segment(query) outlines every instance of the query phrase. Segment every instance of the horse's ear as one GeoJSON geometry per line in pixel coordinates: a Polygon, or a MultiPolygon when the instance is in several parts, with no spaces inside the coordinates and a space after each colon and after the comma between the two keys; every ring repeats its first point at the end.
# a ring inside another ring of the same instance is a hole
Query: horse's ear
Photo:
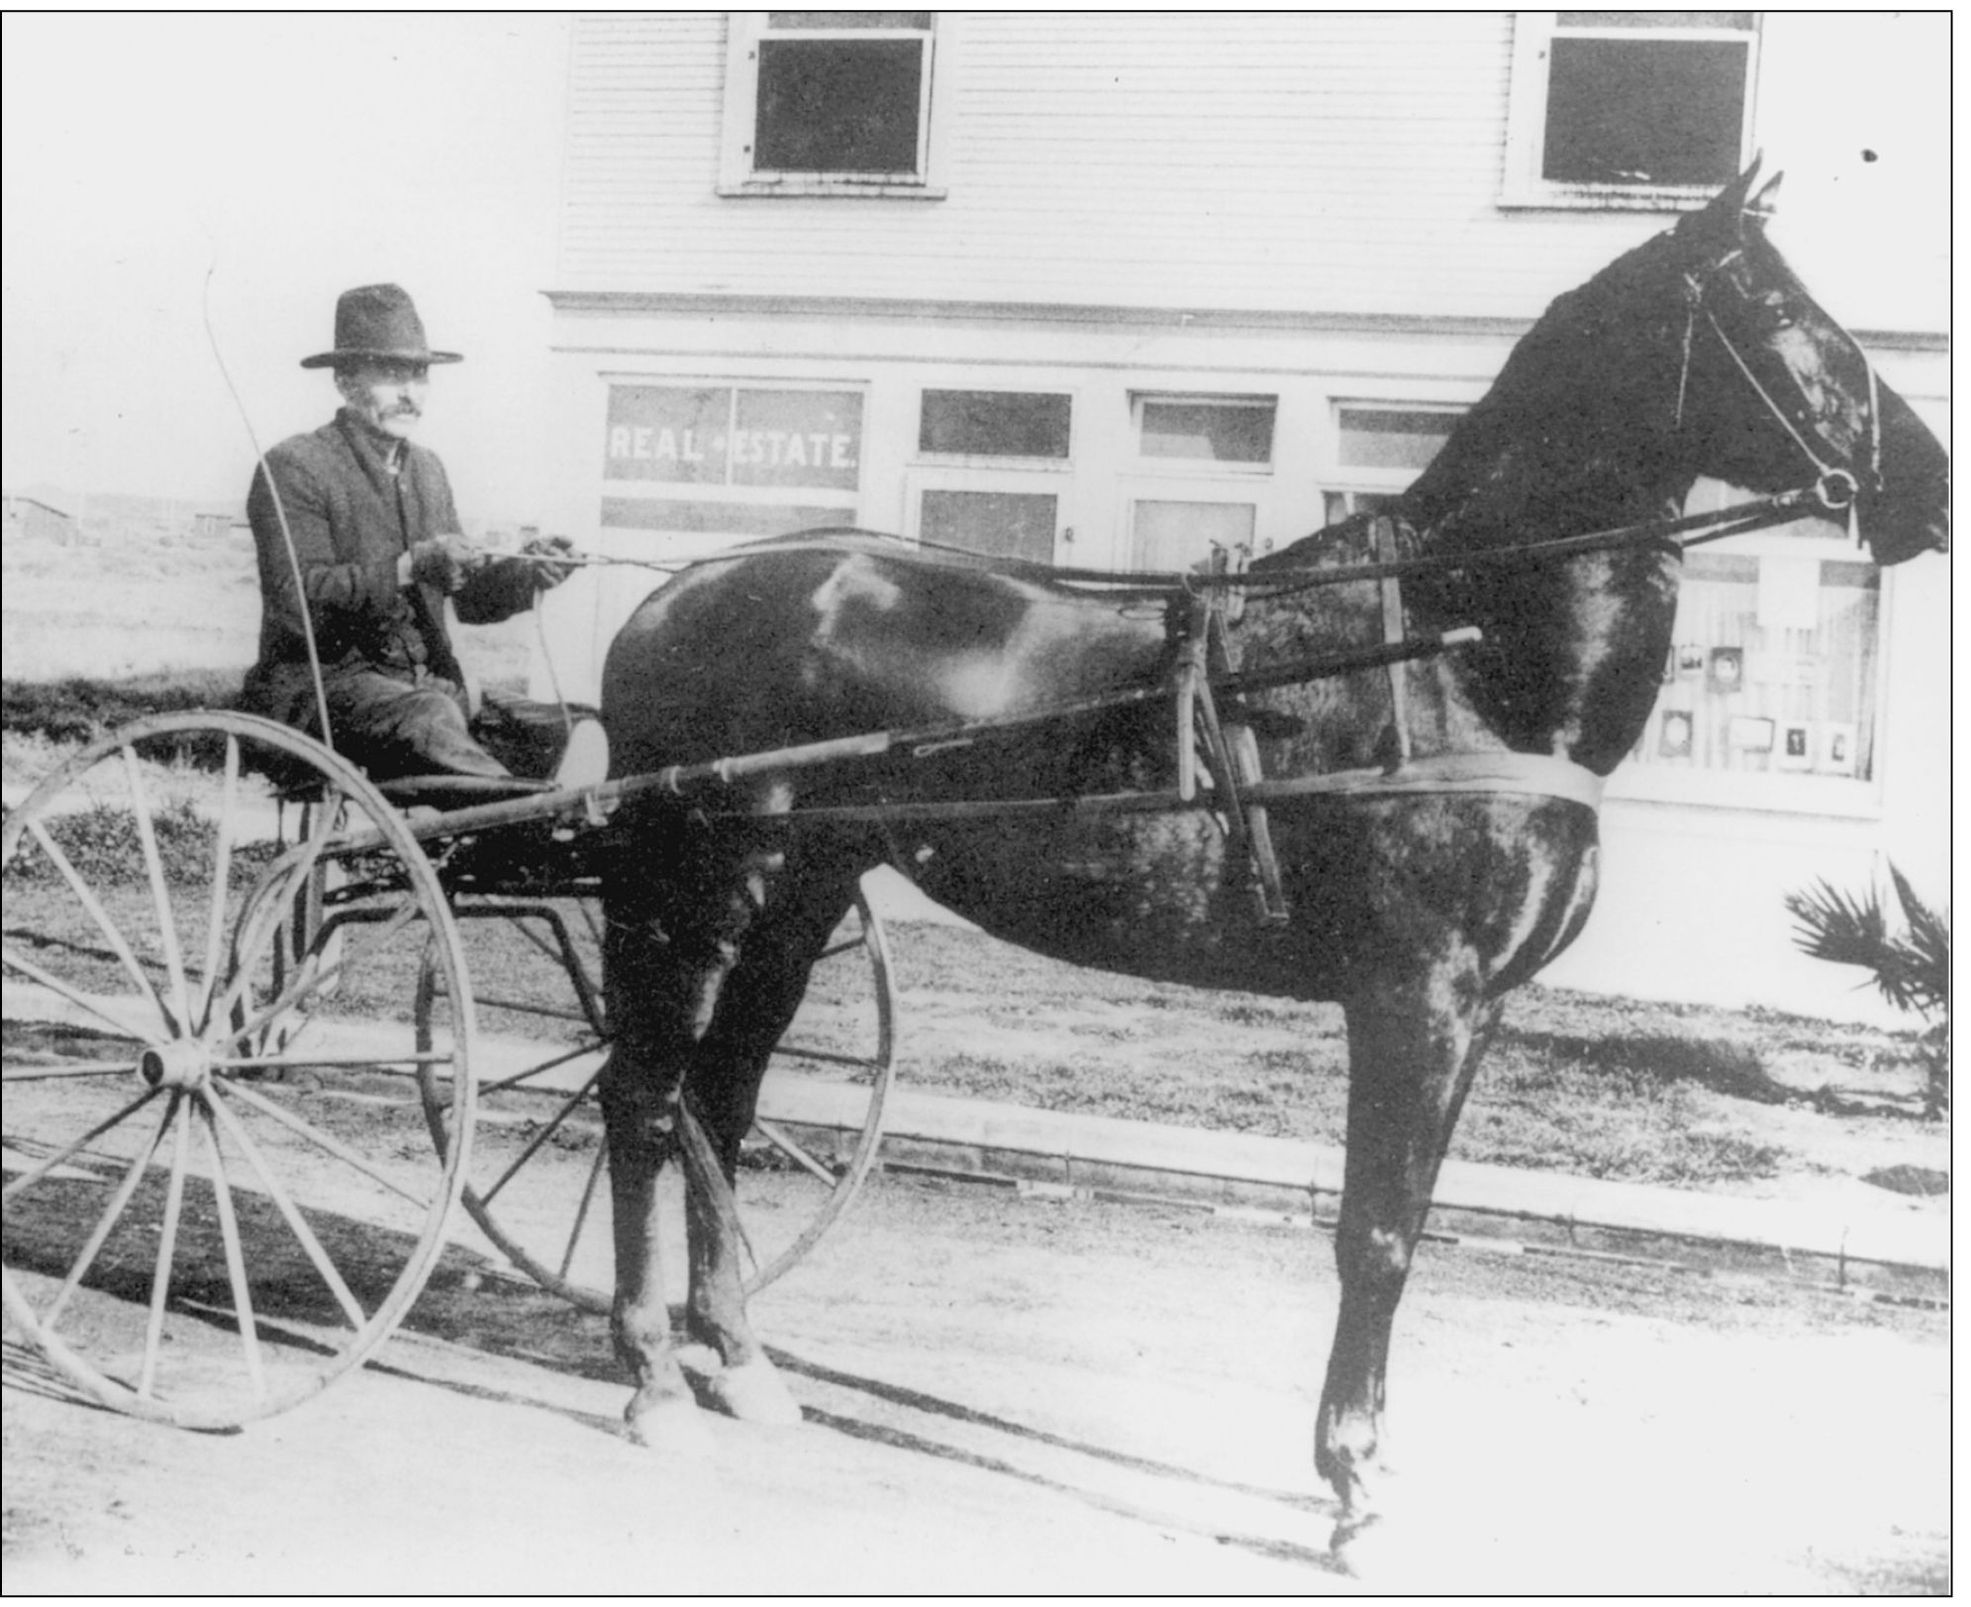
{"type": "Polygon", "coordinates": [[[1745,212],[1762,220],[1771,218],[1777,210],[1776,202],[1784,174],[1777,171],[1744,205],[1745,212]]]}
{"type": "Polygon", "coordinates": [[[1726,185],[1707,210],[1718,209],[1734,213],[1743,211],[1747,206],[1763,162],[1763,151],[1756,151],[1749,165],[1734,181],[1726,185]]]}
{"type": "Polygon", "coordinates": [[[1703,209],[1684,218],[1676,231],[1685,238],[1724,250],[1742,242],[1742,224],[1763,157],[1756,152],[1750,164],[1743,173],[1724,187],[1703,209]]]}

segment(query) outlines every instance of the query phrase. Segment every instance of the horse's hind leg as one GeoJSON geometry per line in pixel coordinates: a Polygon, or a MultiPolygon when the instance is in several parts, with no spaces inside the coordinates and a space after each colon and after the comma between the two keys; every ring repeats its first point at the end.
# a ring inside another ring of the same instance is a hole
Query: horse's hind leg
{"type": "Polygon", "coordinates": [[[699,1045],[686,1095],[692,1111],[704,1124],[719,1177],[702,1181],[694,1172],[688,1196],[691,1272],[686,1324],[691,1337],[718,1352],[723,1370],[699,1382],[705,1403],[752,1421],[796,1421],[800,1414],[751,1329],[744,1302],[742,1244],[729,1208],[741,1143],[750,1129],[769,1057],[798,1010],[812,969],[854,897],[858,863],[809,847],[796,849],[774,870],[764,908],[749,930],[737,963],[725,981],[712,1027],[699,1045]]]}
{"type": "Polygon", "coordinates": [[[647,1442],[691,1432],[697,1421],[692,1396],[673,1348],[662,1273],[658,1211],[659,1177],[666,1162],[682,1152],[690,1169],[679,1118],[679,1096],[756,906],[754,866],[700,836],[696,841],[672,840],[673,858],[652,881],[610,890],[604,957],[613,1045],[600,1085],[610,1159],[616,1266],[612,1335],[618,1356],[630,1372],[636,1389],[625,1415],[634,1436],[647,1442]]]}
{"type": "Polygon", "coordinates": [[[1454,1125],[1498,1018],[1498,1006],[1484,998],[1477,967],[1468,953],[1458,953],[1412,977],[1383,979],[1346,1004],[1350,1081],[1344,1191],[1336,1242],[1342,1297],[1316,1431],[1316,1469],[1337,1490],[1343,1509],[1334,1545],[1344,1559],[1377,1517],[1388,1353],[1392,1324],[1454,1125]]]}

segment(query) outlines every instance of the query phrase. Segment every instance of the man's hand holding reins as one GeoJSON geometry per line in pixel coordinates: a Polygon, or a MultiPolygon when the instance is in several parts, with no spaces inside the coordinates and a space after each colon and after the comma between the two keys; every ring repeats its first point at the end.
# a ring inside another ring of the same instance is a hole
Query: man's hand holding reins
{"type": "Polygon", "coordinates": [[[431,536],[414,544],[398,559],[398,577],[401,586],[414,582],[430,586],[448,595],[461,591],[472,572],[487,560],[483,551],[465,535],[455,532],[431,536]]]}
{"type": "Polygon", "coordinates": [[[556,536],[531,539],[520,550],[530,560],[536,589],[542,591],[558,586],[572,574],[575,567],[573,543],[566,536],[556,536]],[[569,562],[554,562],[558,555],[568,555],[569,562]]]}

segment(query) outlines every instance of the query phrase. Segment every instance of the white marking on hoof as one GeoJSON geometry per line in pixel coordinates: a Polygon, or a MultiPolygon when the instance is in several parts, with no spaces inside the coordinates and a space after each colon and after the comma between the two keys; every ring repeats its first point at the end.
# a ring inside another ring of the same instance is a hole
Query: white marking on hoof
{"type": "Polygon", "coordinates": [[[772,1363],[762,1359],[694,1381],[704,1405],[744,1422],[773,1425],[799,1424],[803,1419],[801,1409],[772,1363]]]}
{"type": "Polygon", "coordinates": [[[710,1457],[713,1451],[713,1438],[703,1413],[689,1396],[669,1398],[639,1407],[634,1400],[624,1416],[630,1441],[667,1457],[710,1457]]]}

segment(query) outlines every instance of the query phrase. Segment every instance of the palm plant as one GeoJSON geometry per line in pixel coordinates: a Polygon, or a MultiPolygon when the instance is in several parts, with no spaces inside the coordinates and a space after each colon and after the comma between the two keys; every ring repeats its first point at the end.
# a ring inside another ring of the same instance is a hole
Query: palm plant
{"type": "Polygon", "coordinates": [[[1939,1117],[1949,1109],[1950,1065],[1948,1022],[1950,959],[1949,915],[1925,904],[1894,864],[1888,868],[1901,915],[1900,929],[1893,930],[1879,889],[1873,886],[1860,897],[1849,896],[1823,879],[1806,892],[1788,895],[1785,906],[1796,922],[1796,943],[1811,957],[1867,968],[1884,997],[1899,1009],[1920,1015],[1928,1025],[1920,1040],[1919,1055],[1925,1071],[1925,1107],[1928,1114],[1939,1117]]]}

